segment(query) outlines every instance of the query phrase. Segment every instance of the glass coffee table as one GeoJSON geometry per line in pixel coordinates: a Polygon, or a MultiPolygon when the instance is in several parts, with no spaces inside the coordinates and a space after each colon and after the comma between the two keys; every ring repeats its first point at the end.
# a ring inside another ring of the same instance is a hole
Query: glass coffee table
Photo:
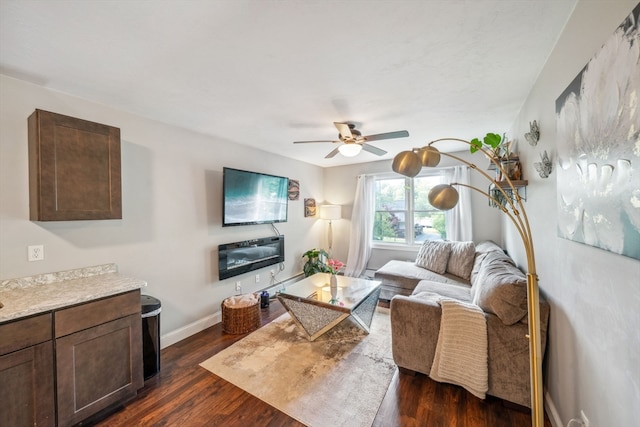
{"type": "Polygon", "coordinates": [[[279,293],[277,297],[289,313],[294,321],[305,334],[311,342],[350,316],[368,333],[377,304],[382,282],[344,276],[337,276],[338,282],[338,290],[336,298],[332,298],[330,290],[330,273],[317,273],[302,280],[289,285],[279,293]]]}

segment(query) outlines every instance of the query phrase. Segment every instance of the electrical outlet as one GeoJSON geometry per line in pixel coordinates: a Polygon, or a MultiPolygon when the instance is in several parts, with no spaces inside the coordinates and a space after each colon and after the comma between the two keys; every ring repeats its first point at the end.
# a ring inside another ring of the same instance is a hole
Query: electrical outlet
{"type": "Polygon", "coordinates": [[[28,246],[28,260],[29,262],[38,261],[44,260],[44,246],[42,245],[31,245],[33,246],[28,246]]]}
{"type": "Polygon", "coordinates": [[[255,283],[260,283],[260,276],[261,275],[257,274],[255,276],[255,283]]]}
{"type": "Polygon", "coordinates": [[[585,410],[581,410],[581,416],[583,423],[583,427],[590,427],[590,423],[589,420],[586,415],[584,411],[585,410]]]}
{"type": "Polygon", "coordinates": [[[270,269],[270,274],[272,278],[275,278],[276,274],[275,270],[273,268],[271,271],[270,269]]]}
{"type": "Polygon", "coordinates": [[[236,281],[235,287],[236,291],[241,292],[242,290],[242,288],[241,281],[236,281]]]}

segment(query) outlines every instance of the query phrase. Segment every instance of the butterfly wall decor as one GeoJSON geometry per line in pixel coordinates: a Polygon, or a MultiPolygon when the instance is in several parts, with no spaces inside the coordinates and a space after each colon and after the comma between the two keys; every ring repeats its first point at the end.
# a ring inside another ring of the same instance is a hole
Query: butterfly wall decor
{"type": "Polygon", "coordinates": [[[541,159],[541,162],[534,162],[534,166],[536,170],[539,174],[541,178],[548,178],[552,171],[552,164],[546,151],[546,149],[543,154],[540,155],[541,159]]]}
{"type": "Polygon", "coordinates": [[[530,122],[530,131],[526,133],[525,134],[525,138],[529,143],[532,146],[536,146],[539,140],[540,134],[539,128],[536,120],[532,121],[534,122],[530,122]]]}

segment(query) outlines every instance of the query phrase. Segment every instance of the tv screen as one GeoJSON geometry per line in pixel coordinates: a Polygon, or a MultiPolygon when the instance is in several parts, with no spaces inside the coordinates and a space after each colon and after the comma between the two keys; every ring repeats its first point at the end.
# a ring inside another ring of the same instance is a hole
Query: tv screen
{"type": "Polygon", "coordinates": [[[283,222],[287,221],[288,195],[288,178],[284,177],[224,167],[223,172],[223,226],[232,226],[283,222]]]}

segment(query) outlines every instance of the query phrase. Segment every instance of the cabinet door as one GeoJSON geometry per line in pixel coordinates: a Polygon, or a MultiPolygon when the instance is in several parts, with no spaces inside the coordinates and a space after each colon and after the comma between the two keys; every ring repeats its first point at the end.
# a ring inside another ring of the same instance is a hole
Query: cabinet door
{"type": "Polygon", "coordinates": [[[138,389],[143,386],[141,328],[141,315],[131,315],[101,325],[65,336],[56,340],[56,360],[58,411],[58,425],[63,426],[73,425],[109,406],[135,396],[138,389]]]}
{"type": "Polygon", "coordinates": [[[121,187],[120,129],[110,126],[37,109],[28,120],[30,207],[30,220],[38,221],[122,219],[121,187]]]}
{"type": "Polygon", "coordinates": [[[5,355],[0,356],[0,426],[55,426],[54,382],[53,375],[53,349],[52,340],[5,355]]]}

